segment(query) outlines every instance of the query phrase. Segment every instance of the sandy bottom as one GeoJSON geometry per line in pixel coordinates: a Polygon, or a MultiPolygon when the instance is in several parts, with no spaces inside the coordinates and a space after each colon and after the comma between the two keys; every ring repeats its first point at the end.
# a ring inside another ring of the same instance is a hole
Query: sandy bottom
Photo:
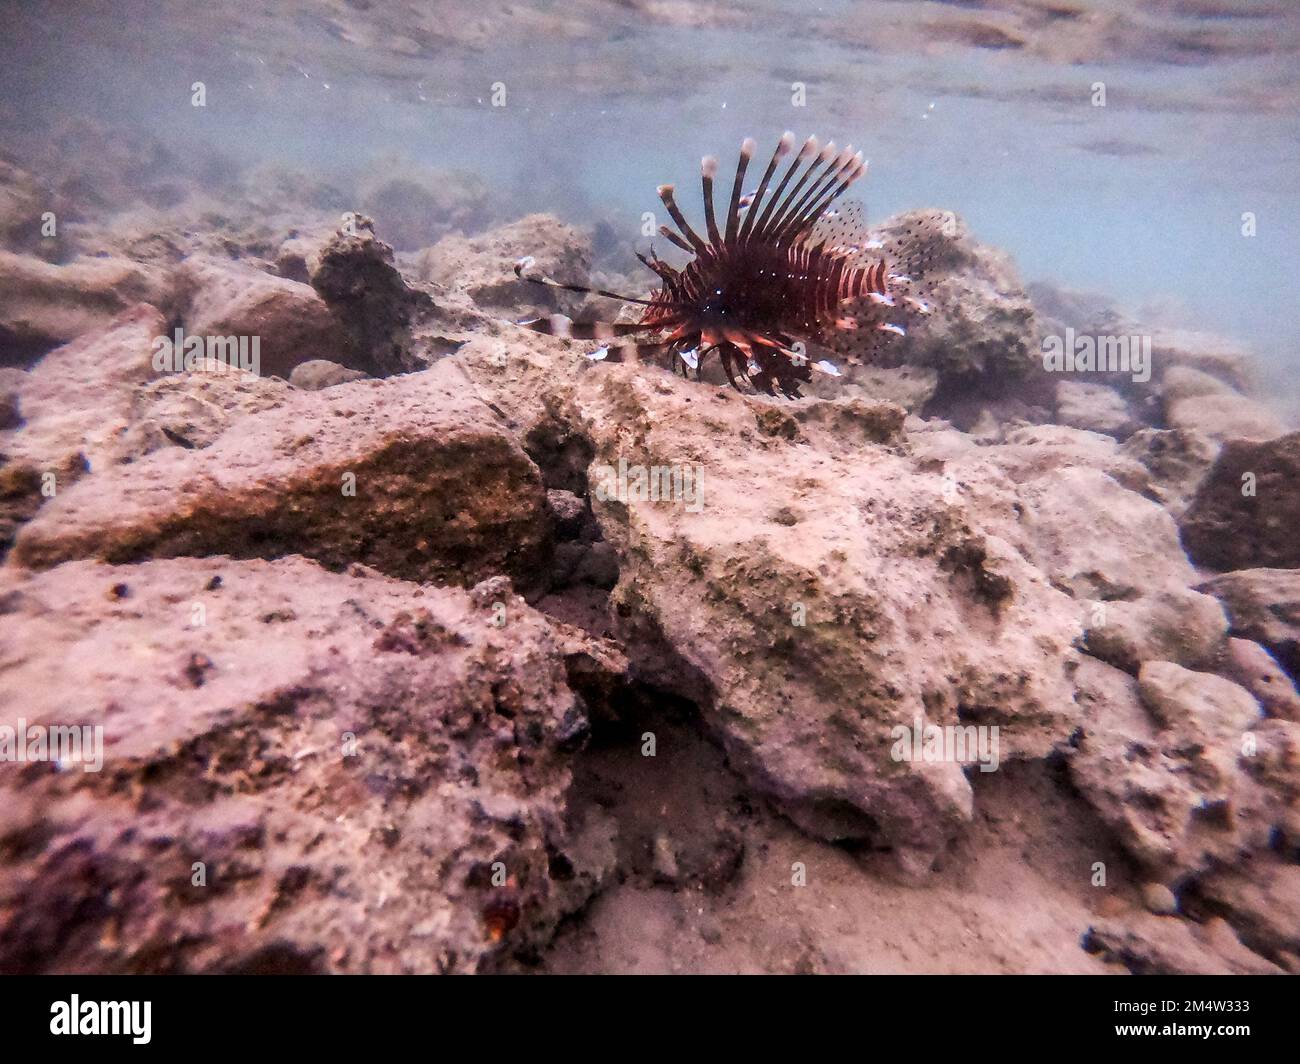
{"type": "Polygon", "coordinates": [[[749,798],[721,755],[688,720],[653,727],[659,745],[655,758],[641,756],[638,729],[603,739],[586,754],[578,782],[580,795],[619,823],[620,878],[562,928],[540,970],[557,973],[1124,973],[1082,950],[1079,939],[1097,915],[1117,916],[1141,907],[1131,869],[1089,811],[1047,765],[1005,765],[999,772],[976,777],[976,816],[969,829],[924,882],[906,882],[888,853],[857,852],[809,839],[760,801],[749,798]],[[1105,861],[1108,886],[1092,887],[1092,865],[1105,861]],[[806,867],[805,886],[791,883],[796,862],[806,867]]]}

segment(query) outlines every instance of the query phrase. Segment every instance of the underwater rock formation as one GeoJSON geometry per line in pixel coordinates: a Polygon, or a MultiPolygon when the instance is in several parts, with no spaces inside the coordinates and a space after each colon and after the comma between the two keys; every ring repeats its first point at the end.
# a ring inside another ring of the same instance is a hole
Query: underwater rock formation
{"type": "Polygon", "coordinates": [[[45,568],[73,558],[94,557],[117,562],[219,553],[246,558],[301,553],[338,568],[357,561],[393,576],[471,584],[496,573],[513,574],[524,586],[536,581],[550,539],[543,490],[536,468],[483,402],[468,394],[459,367],[449,363],[421,376],[393,381],[362,381],[316,393],[290,392],[284,400],[203,449],[168,448],[111,470],[80,490],[75,486],[51,499],[17,537],[14,556],[20,565],[45,568]]]}
{"type": "Polygon", "coordinates": [[[11,764],[0,782],[0,835],[8,842],[0,862],[0,968],[8,972],[471,972],[489,970],[512,953],[545,945],[560,918],[582,905],[608,870],[608,840],[569,835],[563,817],[575,740],[585,729],[585,710],[566,680],[565,656],[574,643],[505,589],[485,586],[482,593],[410,585],[356,566],[338,575],[300,557],[267,562],[212,557],[116,566],[77,561],[43,574],[1,573],[0,702],[21,707],[29,728],[64,723],[72,710],[85,727],[104,729],[103,772],[11,764]],[[508,884],[494,884],[497,865],[509,869],[508,884]]]}
{"type": "Polygon", "coordinates": [[[0,539],[15,541],[0,575],[0,693],[35,722],[76,711],[106,729],[105,773],[18,771],[3,778],[0,878],[0,963],[6,970],[487,971],[539,956],[563,916],[583,906],[617,863],[649,881],[728,896],[758,853],[735,806],[709,809],[707,847],[662,824],[619,842],[602,815],[615,799],[576,790],[571,777],[592,732],[608,745],[681,736],[679,713],[716,745],[746,808],[772,808],[803,834],[903,870],[918,890],[982,830],[1019,845],[1018,821],[983,822],[984,803],[1017,803],[1032,771],[1114,848],[1118,912],[1097,910],[1085,943],[1098,957],[1142,971],[1279,970],[1297,945],[1268,899],[1291,888],[1278,856],[1300,847],[1300,742],[1296,668],[1293,435],[1246,442],[1249,362],[1220,341],[1161,335],[1152,389],[1043,373],[1039,317],[1006,258],[955,230],[930,234],[945,261],[935,338],[907,349],[902,367],[864,367],[805,401],[779,402],[678,379],[657,365],[607,364],[500,319],[553,294],[518,285],[510,263],[530,253],[554,276],[584,280],[591,260],[587,235],[544,215],[398,256],[363,217],[352,234],[305,212],[301,224],[229,229],[230,262],[211,258],[206,240],[110,269],[120,281],[14,254],[0,260],[26,286],[2,322],[36,321],[37,362],[0,380],[0,539]],[[187,329],[259,330],[265,345],[261,378],[208,362],[159,374],[151,348],[179,319],[187,329]],[[964,759],[915,757],[929,726],[983,736],[964,759]],[[1256,473],[1258,497],[1241,497],[1241,472],[1256,473]],[[359,740],[358,761],[340,751],[347,732],[359,740]]]}
{"type": "Polygon", "coordinates": [[[1300,543],[1294,533],[1300,520],[1300,431],[1263,442],[1232,440],[1225,444],[1180,521],[1183,544],[1193,562],[1219,571],[1261,568],[1300,569],[1300,543]]]}
{"type": "Polygon", "coordinates": [[[261,375],[287,378],[299,363],[313,359],[347,362],[350,351],[348,335],[331,314],[329,308],[309,285],[270,274],[256,268],[192,256],[180,270],[181,283],[189,294],[181,316],[185,333],[200,336],[232,336],[258,339],[261,375]]]}

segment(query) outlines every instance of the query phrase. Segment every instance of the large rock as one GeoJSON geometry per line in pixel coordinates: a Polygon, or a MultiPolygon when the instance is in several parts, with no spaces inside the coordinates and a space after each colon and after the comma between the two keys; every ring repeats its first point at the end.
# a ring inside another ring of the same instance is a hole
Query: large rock
{"type": "Polygon", "coordinates": [[[1155,880],[1172,883],[1270,847],[1279,838],[1294,837],[1300,820],[1300,763],[1296,759],[1300,727],[1288,721],[1261,719],[1258,706],[1247,691],[1216,676],[1191,672],[1165,661],[1145,664],[1139,681],[1101,662],[1084,660],[1075,679],[1084,721],[1067,757],[1072,781],[1125,848],[1155,880]]]}
{"type": "Polygon", "coordinates": [[[1227,441],[1180,522],[1182,539],[1193,562],[1219,571],[1258,568],[1300,568],[1300,540],[1294,532],[1300,525],[1300,431],[1265,442],[1227,441]]]}
{"type": "Polygon", "coordinates": [[[1250,353],[1241,344],[1220,335],[1184,329],[1158,328],[1151,330],[1153,370],[1161,381],[1171,367],[1184,367],[1201,371],[1226,383],[1235,391],[1243,393],[1250,391],[1255,383],[1254,361],[1250,353]]]}
{"type": "Polygon", "coordinates": [[[1072,381],[1061,381],[1056,388],[1056,419],[1060,424],[1105,434],[1120,439],[1127,438],[1138,426],[1124,397],[1116,390],[1106,385],[1072,381]]]}
{"type": "Polygon", "coordinates": [[[997,727],[1000,758],[1042,757],[1068,739],[1077,715],[1069,674],[1082,612],[1022,557],[1013,480],[990,462],[955,483],[935,461],[900,454],[900,408],[841,410],[839,416],[791,416],[788,407],[682,381],[648,367],[586,366],[571,386],[542,340],[535,355],[522,345],[512,351],[508,375],[485,358],[466,364],[482,390],[523,426],[543,408],[587,439],[588,485],[597,519],[619,562],[612,606],[640,679],[695,700],[736,767],[804,828],[822,837],[867,839],[893,849],[910,869],[924,868],[971,816],[973,796],[961,763],[899,760],[899,731],[923,725],[997,727]],[[661,467],[701,477],[702,497],[649,503],[604,490],[620,464],[661,467]]]}
{"type": "Polygon", "coordinates": [[[1282,975],[1285,970],[1253,952],[1243,944],[1226,922],[1218,918],[1201,925],[1178,919],[1144,914],[1126,919],[1100,920],[1087,929],[1081,944],[1086,951],[1099,954],[1106,960],[1122,964],[1138,975],[1282,975]]]}
{"type": "Polygon", "coordinates": [[[1029,536],[1028,555],[1053,583],[1079,601],[1088,652],[1131,672],[1145,660],[1166,659],[1194,666],[1215,658],[1228,628],[1221,609],[1213,599],[1191,589],[1197,575],[1180,550],[1176,526],[1164,508],[1128,489],[1099,469],[1075,466],[1022,482],[1018,494],[1029,536]]]}
{"type": "Polygon", "coordinates": [[[436,310],[431,295],[408,284],[394,263],[392,248],[375,236],[370,218],[356,217],[351,231],[338,230],[319,252],[310,271],[311,285],[334,313],[351,340],[352,358],[346,364],[380,376],[410,372],[427,367],[454,348],[441,338],[424,336],[417,327],[436,310]]]}
{"type": "Polygon", "coordinates": [[[165,447],[196,449],[209,446],[241,418],[271,410],[282,404],[290,390],[287,383],[277,378],[254,377],[221,361],[204,359],[191,371],[160,376],[135,392],[128,426],[121,440],[121,461],[128,462],[165,447]]]}
{"type": "Polygon", "coordinates": [[[183,318],[187,335],[209,337],[235,336],[259,339],[261,374],[288,377],[297,364],[317,359],[348,363],[350,356],[349,337],[311,286],[273,275],[249,266],[207,258],[191,258],[184,270],[184,282],[191,292],[183,318]]]}
{"type": "Polygon", "coordinates": [[[1166,418],[1171,404],[1185,399],[1208,396],[1231,394],[1237,394],[1231,386],[1212,374],[1189,366],[1173,365],[1165,370],[1160,381],[1160,394],[1165,406],[1166,418]]]}
{"type": "MultiPolygon", "coordinates": [[[[561,282],[585,283],[591,268],[591,248],[589,236],[549,215],[535,214],[476,236],[448,235],[419,255],[416,276],[464,294],[480,305],[515,312],[522,307],[539,307],[571,311],[581,304],[580,297],[520,281],[514,273],[514,263],[527,255],[536,259],[536,270],[561,282]]],[[[618,304],[602,300],[606,313],[617,310],[618,304]]],[[[646,270],[647,281],[655,280],[646,270]]]]}
{"type": "Polygon", "coordinates": [[[1171,662],[1149,661],[1143,665],[1138,678],[1138,690],[1143,703],[1161,725],[1188,737],[1204,738],[1215,743],[1224,737],[1236,738],[1260,722],[1261,709],[1253,696],[1242,687],[1219,676],[1191,671],[1171,662]]]}
{"type": "Polygon", "coordinates": [[[403,584],[359,568],[339,576],[297,557],[268,563],[207,557],[115,567],[79,561],[36,576],[9,571],[0,576],[0,723],[10,728],[102,727],[102,766],[65,756],[59,773],[42,763],[6,764],[0,784],[0,968],[8,972],[471,972],[492,969],[512,953],[534,954],[564,914],[586,901],[605,867],[599,848],[565,829],[570,757],[586,731],[585,709],[565,681],[574,636],[561,636],[507,589],[488,585],[476,593],[403,584]]]}
{"type": "Polygon", "coordinates": [[[1177,519],[1181,516],[1218,455],[1219,443],[1197,431],[1142,429],[1130,436],[1123,446],[1124,453],[1142,463],[1150,472],[1150,494],[1177,519]]]}
{"type": "Polygon", "coordinates": [[[1206,582],[1201,588],[1219,598],[1225,605],[1233,634],[1260,643],[1269,650],[1293,677],[1300,679],[1300,572],[1290,569],[1266,569],[1262,568],[1226,573],[1206,582]]]}
{"type": "MultiPolygon", "coordinates": [[[[940,405],[973,389],[985,395],[998,395],[1010,389],[1024,389],[1026,380],[1043,378],[1038,326],[1033,306],[1025,292],[1009,255],[973,241],[964,222],[950,212],[912,211],[890,218],[871,234],[887,244],[907,230],[918,253],[930,257],[924,281],[934,286],[930,299],[934,310],[925,323],[900,346],[900,358],[910,365],[934,368],[940,373],[940,405]]],[[[1050,397],[1050,390],[1044,385],[1044,397],[1050,397]]]]}
{"type": "Polygon", "coordinates": [[[1261,855],[1238,868],[1220,868],[1198,881],[1195,890],[1195,905],[1212,913],[1223,913],[1246,945],[1257,952],[1279,963],[1289,954],[1293,965],[1296,958],[1300,958],[1300,866],[1284,863],[1271,855],[1261,855]]]}
{"type": "Polygon", "coordinates": [[[367,374],[327,360],[310,360],[295,367],[288,381],[293,387],[306,391],[315,391],[364,378],[367,374]]]}
{"type": "Polygon", "coordinates": [[[130,453],[129,431],[140,390],[156,376],[152,365],[155,339],[166,333],[166,320],[153,306],[139,304],[76,340],[53,351],[40,360],[18,385],[17,398],[22,424],[3,445],[10,463],[55,474],[57,491],[87,470],[95,471],[119,462],[130,453]]]}
{"type": "Polygon", "coordinates": [[[1300,722],[1300,695],[1290,677],[1265,648],[1252,640],[1233,638],[1227,640],[1225,653],[1219,669],[1220,674],[1245,688],[1254,696],[1268,716],[1300,722]]]}
{"type": "Polygon", "coordinates": [[[44,231],[44,212],[54,212],[56,219],[64,218],[66,201],[42,187],[32,174],[4,158],[0,158],[0,248],[12,251],[35,253],[46,259],[56,258],[64,251],[65,242],[61,233],[48,236],[44,231]]]}
{"type": "Polygon", "coordinates": [[[1279,417],[1261,403],[1242,395],[1227,391],[1213,394],[1192,395],[1166,404],[1166,421],[1171,428],[1177,430],[1200,431],[1213,440],[1222,441],[1237,439],[1261,441],[1275,438],[1286,432],[1286,426],[1279,417]]]}
{"type": "Polygon", "coordinates": [[[21,564],[41,568],[84,556],[119,562],[221,552],[241,557],[274,557],[296,551],[337,567],[358,560],[387,573],[415,579],[470,583],[502,571],[530,587],[539,581],[550,532],[539,472],[450,362],[407,381],[360,381],[315,393],[290,392],[283,401],[202,449],[170,448],[105,472],[51,500],[19,536],[13,557],[21,564]]]}
{"type": "Polygon", "coordinates": [[[119,314],[142,302],[161,308],[167,316],[174,312],[180,302],[174,277],[164,271],[116,257],[83,258],[62,266],[0,250],[0,363],[8,365],[28,365],[53,348],[108,325],[119,314]]]}

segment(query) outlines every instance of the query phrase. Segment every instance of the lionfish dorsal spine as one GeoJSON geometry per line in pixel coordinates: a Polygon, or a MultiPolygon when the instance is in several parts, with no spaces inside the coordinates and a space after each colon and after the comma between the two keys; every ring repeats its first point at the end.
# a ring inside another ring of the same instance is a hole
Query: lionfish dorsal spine
{"type": "Polygon", "coordinates": [[[786,130],[780,138],[762,178],[756,190],[740,230],[739,239],[742,244],[748,242],[753,231],[755,222],[760,212],[760,206],[763,202],[772,177],[781,159],[793,149],[794,133],[786,130]]]}
{"type": "Polygon", "coordinates": [[[780,202],[791,179],[807,158],[817,155],[818,141],[815,136],[810,136],[787,168],[754,228],[754,239],[759,240],[763,239],[773,211],[780,202]]]}
{"type": "Polygon", "coordinates": [[[726,245],[733,246],[737,243],[739,223],[739,206],[743,190],[744,177],[757,145],[752,138],[746,138],[742,143],[731,195],[726,224],[725,239],[726,245]]]}

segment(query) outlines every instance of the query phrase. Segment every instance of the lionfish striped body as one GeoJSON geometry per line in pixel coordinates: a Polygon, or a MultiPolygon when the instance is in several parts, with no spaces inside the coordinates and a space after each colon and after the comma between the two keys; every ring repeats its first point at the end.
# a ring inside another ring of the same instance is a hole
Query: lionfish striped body
{"type": "MultiPolygon", "coordinates": [[[[907,332],[902,321],[929,308],[911,293],[915,278],[892,271],[904,258],[879,244],[842,242],[857,223],[830,207],[867,169],[861,153],[808,139],[773,187],[772,182],[783,158],[793,151],[794,135],[787,132],[781,139],[754,193],[742,197],[743,182],[756,145],[748,138],[742,146],[725,219],[719,225],[712,191],[718,162],[706,156],[701,165],[706,231],[696,232],[677,205],[672,185],[661,186],[657,191],[677,229],[660,226],[662,236],[693,257],[685,267],[673,268],[653,253],[637,256],[663,283],[645,300],[524,273],[534,265],[529,257],[516,264],[516,275],[538,284],[643,304],[646,308],[636,323],[574,322],[559,314],[518,323],[535,331],[573,339],[618,339],[652,331],[667,334],[653,340],[629,340],[600,349],[592,357],[618,359],[670,354],[674,369],[700,376],[706,357],[715,351],[731,384],[739,389],[738,377],[763,393],[796,397],[815,371],[838,377],[840,371],[829,361],[812,362],[809,344],[839,350],[855,363],[873,360],[887,344],[907,332]]],[[[912,261],[913,273],[925,263],[912,261]]]]}

